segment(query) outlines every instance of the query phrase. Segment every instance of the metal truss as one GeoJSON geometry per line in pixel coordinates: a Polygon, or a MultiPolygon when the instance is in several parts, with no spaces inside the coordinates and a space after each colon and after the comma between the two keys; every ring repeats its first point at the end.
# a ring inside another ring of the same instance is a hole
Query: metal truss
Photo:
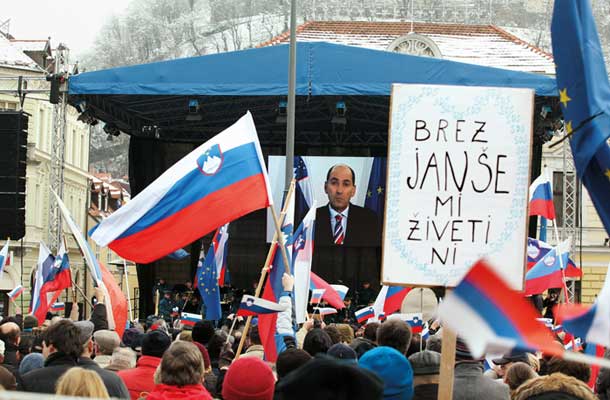
{"type": "MultiPolygon", "coordinates": [[[[49,181],[50,187],[59,197],[63,199],[65,156],[66,111],[67,113],[67,94],[64,86],[60,92],[60,101],[54,105],[53,116],[53,124],[51,156],[51,165],[49,181]]],[[[61,215],[58,204],[54,197],[50,195],[49,200],[48,242],[51,251],[57,251],[61,242],[62,222],[61,215]]],[[[64,46],[61,43],[56,51],[55,64],[55,74],[67,73],[68,59],[69,50],[64,46]]]]}
{"type": "MultiPolygon", "coordinates": [[[[574,250],[574,244],[580,242],[579,233],[577,227],[578,203],[577,199],[578,193],[577,189],[578,185],[578,180],[568,139],[563,144],[563,202],[562,206],[563,224],[561,232],[562,240],[572,237],[570,253],[571,258],[574,250]]],[[[572,303],[576,300],[576,288],[575,281],[571,280],[568,285],[568,294],[569,298],[572,303]]]]}

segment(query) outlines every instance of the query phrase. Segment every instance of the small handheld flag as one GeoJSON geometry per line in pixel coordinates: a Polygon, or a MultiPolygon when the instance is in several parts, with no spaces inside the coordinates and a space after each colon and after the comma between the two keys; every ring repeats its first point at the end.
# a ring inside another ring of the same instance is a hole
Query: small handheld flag
{"type": "Polygon", "coordinates": [[[261,314],[267,314],[281,312],[286,310],[286,307],[277,303],[260,298],[249,295],[244,295],[241,301],[237,315],[240,316],[253,316],[261,314]]]}
{"type": "Polygon", "coordinates": [[[529,215],[532,216],[542,216],[548,219],[555,220],[555,210],[553,200],[553,193],[548,171],[545,169],[541,175],[532,182],[529,190],[530,194],[529,215]]]}
{"type": "Polygon", "coordinates": [[[55,313],[60,312],[65,310],[65,304],[62,302],[55,302],[57,303],[53,303],[50,308],[50,312],[55,313]]]}
{"type": "Polygon", "coordinates": [[[9,246],[10,240],[7,240],[4,246],[3,247],[0,251],[0,280],[3,274],[5,265],[8,265],[9,254],[8,249],[9,251],[9,246]]]}
{"type": "Polygon", "coordinates": [[[310,302],[310,304],[319,304],[322,298],[325,291],[325,289],[313,289],[312,292],[310,302]]]}
{"type": "Polygon", "coordinates": [[[355,312],[355,316],[357,320],[357,322],[361,324],[369,319],[374,317],[375,316],[375,312],[373,307],[372,306],[368,306],[355,312]]]}
{"type": "Polygon", "coordinates": [[[349,290],[350,289],[346,286],[341,284],[334,284],[330,285],[338,294],[342,302],[344,300],[349,290]]]}
{"type": "Polygon", "coordinates": [[[334,308],[330,307],[323,307],[319,308],[315,308],[315,310],[317,310],[321,316],[331,315],[332,314],[336,314],[337,312],[338,311],[334,308]]]}
{"type": "Polygon", "coordinates": [[[12,290],[8,293],[8,296],[11,301],[14,301],[23,293],[24,289],[22,285],[18,285],[12,290]]]}
{"type": "Polygon", "coordinates": [[[181,324],[187,326],[193,326],[198,322],[202,321],[202,316],[198,314],[182,312],[181,314],[180,321],[181,324]]]}

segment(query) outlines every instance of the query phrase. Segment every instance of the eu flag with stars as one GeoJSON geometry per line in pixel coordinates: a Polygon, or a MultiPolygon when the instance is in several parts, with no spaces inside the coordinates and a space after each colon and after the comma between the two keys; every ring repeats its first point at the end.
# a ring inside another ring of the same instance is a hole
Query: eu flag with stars
{"type": "Polygon", "coordinates": [[[571,135],[570,142],[577,173],[587,190],[607,232],[610,233],[610,146],[608,142],[610,135],[610,87],[598,35],[589,0],[555,0],[551,30],[552,35],[553,53],[557,69],[556,75],[562,109],[564,117],[566,134],[571,135]]]}
{"type": "Polygon", "coordinates": [[[200,258],[197,269],[197,287],[201,295],[203,301],[206,307],[205,320],[219,320],[221,316],[220,294],[218,285],[217,270],[215,263],[215,257],[214,246],[211,245],[205,258],[200,258]]]}
{"type": "Polygon", "coordinates": [[[365,207],[369,208],[375,212],[379,218],[380,224],[383,220],[385,199],[387,158],[383,157],[376,157],[374,158],[368,185],[365,202],[365,207]]]}

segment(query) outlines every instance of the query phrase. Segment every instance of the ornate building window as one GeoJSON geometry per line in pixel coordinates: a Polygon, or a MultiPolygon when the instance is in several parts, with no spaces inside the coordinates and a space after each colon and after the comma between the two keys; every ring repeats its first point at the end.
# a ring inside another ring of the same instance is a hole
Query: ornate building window
{"type": "Polygon", "coordinates": [[[443,58],[440,50],[433,40],[425,36],[414,33],[409,33],[409,34],[399,37],[390,44],[387,49],[389,51],[413,55],[420,56],[424,56],[438,58],[443,58]]]}

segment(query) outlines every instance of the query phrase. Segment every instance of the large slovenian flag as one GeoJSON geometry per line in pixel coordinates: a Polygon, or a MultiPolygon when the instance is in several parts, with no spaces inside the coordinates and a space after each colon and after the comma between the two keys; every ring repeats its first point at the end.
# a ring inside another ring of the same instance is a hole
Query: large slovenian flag
{"type": "Polygon", "coordinates": [[[9,246],[10,240],[7,240],[5,244],[1,250],[0,251],[0,278],[1,280],[4,271],[4,267],[8,264],[9,256],[9,246]]]}
{"type": "Polygon", "coordinates": [[[63,202],[55,192],[51,191],[54,195],[64,219],[77,243],[91,274],[93,285],[100,288],[104,293],[104,303],[106,307],[109,329],[115,330],[121,338],[127,323],[128,306],[126,297],[117,283],[114,277],[102,263],[98,261],[92,249],[73,219],[69,211],[63,202]]]}
{"type": "Polygon", "coordinates": [[[260,298],[249,295],[244,295],[241,301],[237,314],[239,316],[254,316],[264,314],[268,314],[281,312],[286,310],[286,307],[280,304],[273,302],[260,298]]]}
{"type": "Polygon", "coordinates": [[[411,289],[412,288],[408,288],[397,286],[391,286],[383,285],[373,305],[377,316],[383,315],[387,316],[399,310],[404,299],[411,289]]]}
{"type": "Polygon", "coordinates": [[[30,313],[36,317],[40,325],[44,321],[50,304],[47,303],[47,297],[42,295],[41,291],[42,287],[45,282],[45,278],[49,273],[53,267],[55,259],[44,243],[40,242],[36,273],[32,290],[30,313]]]}
{"type": "Polygon", "coordinates": [[[555,310],[555,316],[557,321],[562,324],[564,330],[575,336],[580,337],[587,343],[601,345],[606,347],[610,347],[610,273],[607,273],[604,285],[598,296],[593,306],[587,307],[580,304],[560,304],[555,310]]]}
{"type": "Polygon", "coordinates": [[[170,168],[128,203],[104,220],[92,231],[91,236],[100,246],[107,246],[126,259],[141,263],[150,263],[202,237],[211,231],[250,212],[272,205],[271,191],[264,162],[252,116],[249,112],[233,125],[197,148],[170,168]]]}
{"type": "Polygon", "coordinates": [[[322,297],[328,304],[337,309],[341,309],[345,307],[343,300],[347,291],[347,287],[343,285],[332,285],[328,283],[316,274],[314,272],[310,272],[310,290],[324,289],[324,293],[322,297]],[[339,293],[339,291],[343,291],[345,293],[339,293]]]}
{"type": "Polygon", "coordinates": [[[40,290],[40,295],[44,300],[44,304],[54,304],[64,290],[72,286],[72,281],[68,254],[66,247],[65,240],[62,240],[58,253],[54,259],[53,265],[44,278],[44,282],[40,290]]]}
{"type": "Polygon", "coordinates": [[[545,169],[541,175],[534,180],[530,186],[529,192],[530,196],[529,211],[529,216],[535,216],[537,215],[542,216],[548,219],[555,219],[555,210],[553,200],[553,193],[548,171],[545,169]]]}
{"type": "Polygon", "coordinates": [[[580,270],[569,263],[569,252],[571,239],[567,239],[556,247],[547,252],[544,257],[537,262],[526,274],[525,295],[530,295],[539,294],[550,288],[560,288],[564,286],[564,277],[580,277],[580,270]]]}
{"type": "MultiPolygon", "coordinates": [[[[276,241],[272,243],[273,249],[273,253],[271,257],[270,269],[262,296],[263,299],[277,303],[283,291],[282,279],[285,269],[283,258],[281,251],[280,244],[276,241]]],[[[276,342],[277,324],[277,313],[259,315],[259,332],[264,349],[266,361],[273,362],[277,361],[278,351],[278,346],[276,342]]],[[[292,244],[294,217],[295,200],[294,194],[287,199],[288,203],[284,205],[285,212],[284,219],[281,226],[281,231],[283,238],[289,261],[289,263],[292,259],[292,244]]],[[[291,273],[293,273],[292,264],[291,267],[291,273]]],[[[294,193],[294,189],[293,191],[288,193],[294,193]]]]}
{"type": "Polygon", "coordinates": [[[519,293],[512,290],[504,280],[498,276],[492,267],[482,260],[476,263],[457,286],[450,292],[439,306],[438,313],[442,321],[464,339],[475,357],[483,356],[487,350],[504,352],[514,348],[526,350],[541,350],[550,355],[562,356],[564,352],[563,346],[554,346],[554,339],[550,330],[535,319],[540,316],[531,303],[519,293]]]}

